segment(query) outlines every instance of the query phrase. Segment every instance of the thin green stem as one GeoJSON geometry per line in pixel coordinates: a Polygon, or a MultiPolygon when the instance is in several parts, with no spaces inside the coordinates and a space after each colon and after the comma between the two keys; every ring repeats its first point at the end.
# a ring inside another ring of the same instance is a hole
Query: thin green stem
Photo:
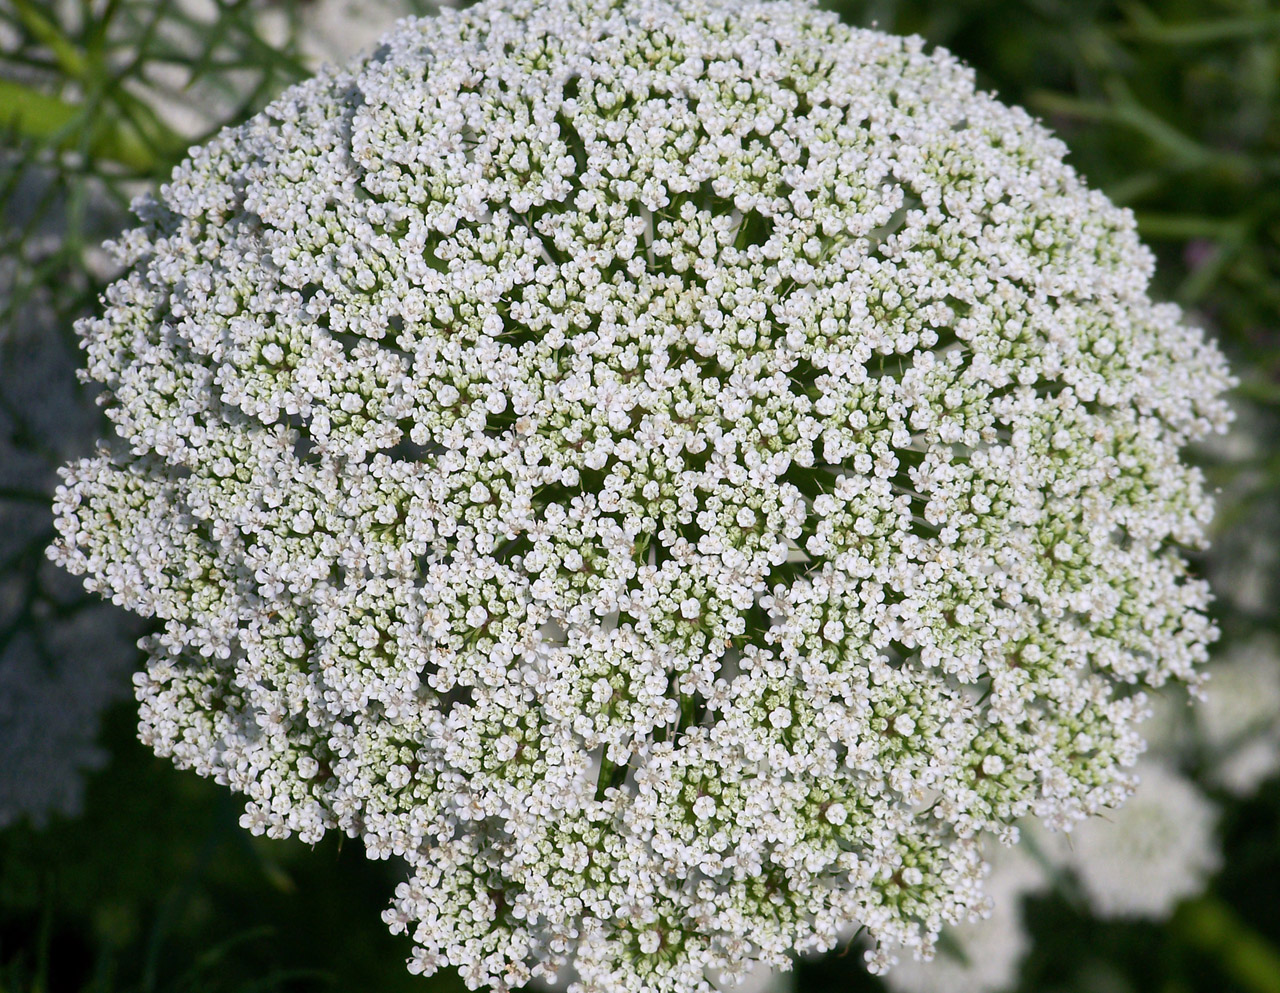
{"type": "Polygon", "coordinates": [[[1215,959],[1224,971],[1234,982],[1234,988],[1253,993],[1280,993],[1280,952],[1263,936],[1244,923],[1227,904],[1213,896],[1205,896],[1183,904],[1173,918],[1172,928],[1183,941],[1215,959]]]}
{"type": "MultiPolygon", "coordinates": [[[[9,128],[20,137],[51,145],[63,150],[75,149],[84,123],[85,109],[12,80],[0,79],[0,126],[9,128]]],[[[90,126],[88,151],[91,156],[111,161],[139,172],[151,172],[158,162],[155,153],[136,131],[117,119],[105,118],[90,126]]]]}
{"type": "Polygon", "coordinates": [[[89,64],[83,52],[30,0],[12,0],[21,22],[34,39],[48,48],[66,76],[75,79],[84,79],[89,69],[89,64]]]}

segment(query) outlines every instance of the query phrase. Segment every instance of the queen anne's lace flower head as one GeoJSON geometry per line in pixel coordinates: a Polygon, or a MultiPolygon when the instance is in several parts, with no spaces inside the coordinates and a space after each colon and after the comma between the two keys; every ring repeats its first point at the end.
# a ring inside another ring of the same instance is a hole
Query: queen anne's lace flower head
{"type": "Polygon", "coordinates": [[[387,919],[416,940],[415,970],[457,965],[468,983],[507,988],[572,964],[584,990],[687,990],[832,944],[852,924],[879,940],[878,968],[899,944],[928,953],[938,928],[983,907],[979,837],[1029,812],[1063,826],[1126,794],[1146,687],[1195,677],[1213,631],[1178,547],[1200,545],[1211,506],[1178,448],[1225,423],[1223,360],[1175,308],[1147,298],[1151,262],[1129,215],[1082,185],[1057,142],[1025,114],[974,90],[972,74],[941,50],[845,25],[803,3],[726,0],[488,0],[465,12],[401,23],[367,61],[296,86],[255,119],[194,151],[115,249],[131,270],[107,292],[105,313],[80,329],[121,441],[69,470],[59,497],[59,560],[117,603],[164,621],[138,685],[144,738],[159,752],[248,794],[247,827],[312,840],[334,826],[413,866],[387,919]]]}

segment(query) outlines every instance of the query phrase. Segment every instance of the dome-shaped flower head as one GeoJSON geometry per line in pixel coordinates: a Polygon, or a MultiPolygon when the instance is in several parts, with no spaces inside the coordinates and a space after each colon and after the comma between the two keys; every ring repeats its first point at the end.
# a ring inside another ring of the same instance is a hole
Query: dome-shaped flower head
{"type": "Polygon", "coordinates": [[[850,28],[805,3],[728,0],[487,0],[468,10],[399,24],[367,60],[292,88],[257,117],[192,152],[115,248],[127,271],[80,330],[119,439],[99,457],[71,466],[58,498],[58,560],[112,600],[163,622],[137,686],[145,742],[248,796],[247,827],[312,840],[333,827],[412,867],[387,919],[415,939],[414,969],[456,965],[469,984],[505,989],[570,966],[581,991],[683,991],[834,943],[858,925],[880,942],[876,968],[899,946],[928,953],[939,926],[985,909],[979,839],[1030,812],[1060,827],[1124,797],[1145,687],[1195,678],[1213,630],[1179,548],[1201,544],[1210,509],[1199,473],[1180,462],[1180,446],[1226,423],[1221,354],[1146,291],[1152,264],[1129,215],[1086,187],[1062,159],[1065,149],[1024,113],[975,90],[971,71],[919,41],[850,28]]]}

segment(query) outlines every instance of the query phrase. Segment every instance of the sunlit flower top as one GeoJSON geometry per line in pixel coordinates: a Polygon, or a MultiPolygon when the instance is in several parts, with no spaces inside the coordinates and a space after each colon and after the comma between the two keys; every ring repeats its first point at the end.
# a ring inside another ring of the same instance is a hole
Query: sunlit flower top
{"type": "Polygon", "coordinates": [[[59,495],[57,560],[116,602],[164,622],[137,684],[145,742],[246,795],[250,830],[313,840],[334,826],[413,867],[387,919],[416,940],[415,970],[457,965],[468,983],[504,989],[572,965],[579,991],[691,991],[867,928],[881,969],[899,945],[928,954],[940,925],[983,912],[981,838],[1029,812],[1062,827],[1126,795],[1146,686],[1195,678],[1213,629],[1178,548],[1201,545],[1211,506],[1179,446],[1225,424],[1223,359],[1174,308],[1147,298],[1152,261],[1131,220],[1062,164],[1064,148],[1025,114],[974,90],[972,72],[920,41],[849,28],[805,3],[728,0],[487,0],[471,9],[398,25],[368,60],[293,88],[247,124],[192,152],[115,248],[128,270],[80,332],[119,438],[98,457],[71,466],[59,495]]]}

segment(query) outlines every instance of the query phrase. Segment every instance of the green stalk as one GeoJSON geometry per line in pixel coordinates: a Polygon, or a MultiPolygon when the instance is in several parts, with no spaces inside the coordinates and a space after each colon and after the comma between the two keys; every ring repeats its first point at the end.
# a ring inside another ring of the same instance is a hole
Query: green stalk
{"type": "MultiPolygon", "coordinates": [[[[64,150],[76,148],[76,127],[84,112],[82,108],[12,80],[0,78],[0,128],[9,128],[19,136],[52,144],[64,150]]],[[[134,129],[113,118],[106,118],[94,125],[87,150],[92,157],[110,160],[140,172],[152,172],[157,163],[157,156],[134,129]]]]}
{"type": "Polygon", "coordinates": [[[62,32],[57,25],[46,17],[31,0],[12,0],[22,24],[37,41],[48,47],[61,68],[68,77],[76,79],[84,79],[88,72],[88,63],[84,55],[62,32]]]}
{"type": "Polygon", "coordinates": [[[1280,953],[1266,938],[1247,926],[1228,905],[1216,897],[1205,896],[1183,904],[1173,918],[1172,926],[1181,940],[1215,959],[1239,989],[1253,993],[1280,993],[1280,953]]]}

